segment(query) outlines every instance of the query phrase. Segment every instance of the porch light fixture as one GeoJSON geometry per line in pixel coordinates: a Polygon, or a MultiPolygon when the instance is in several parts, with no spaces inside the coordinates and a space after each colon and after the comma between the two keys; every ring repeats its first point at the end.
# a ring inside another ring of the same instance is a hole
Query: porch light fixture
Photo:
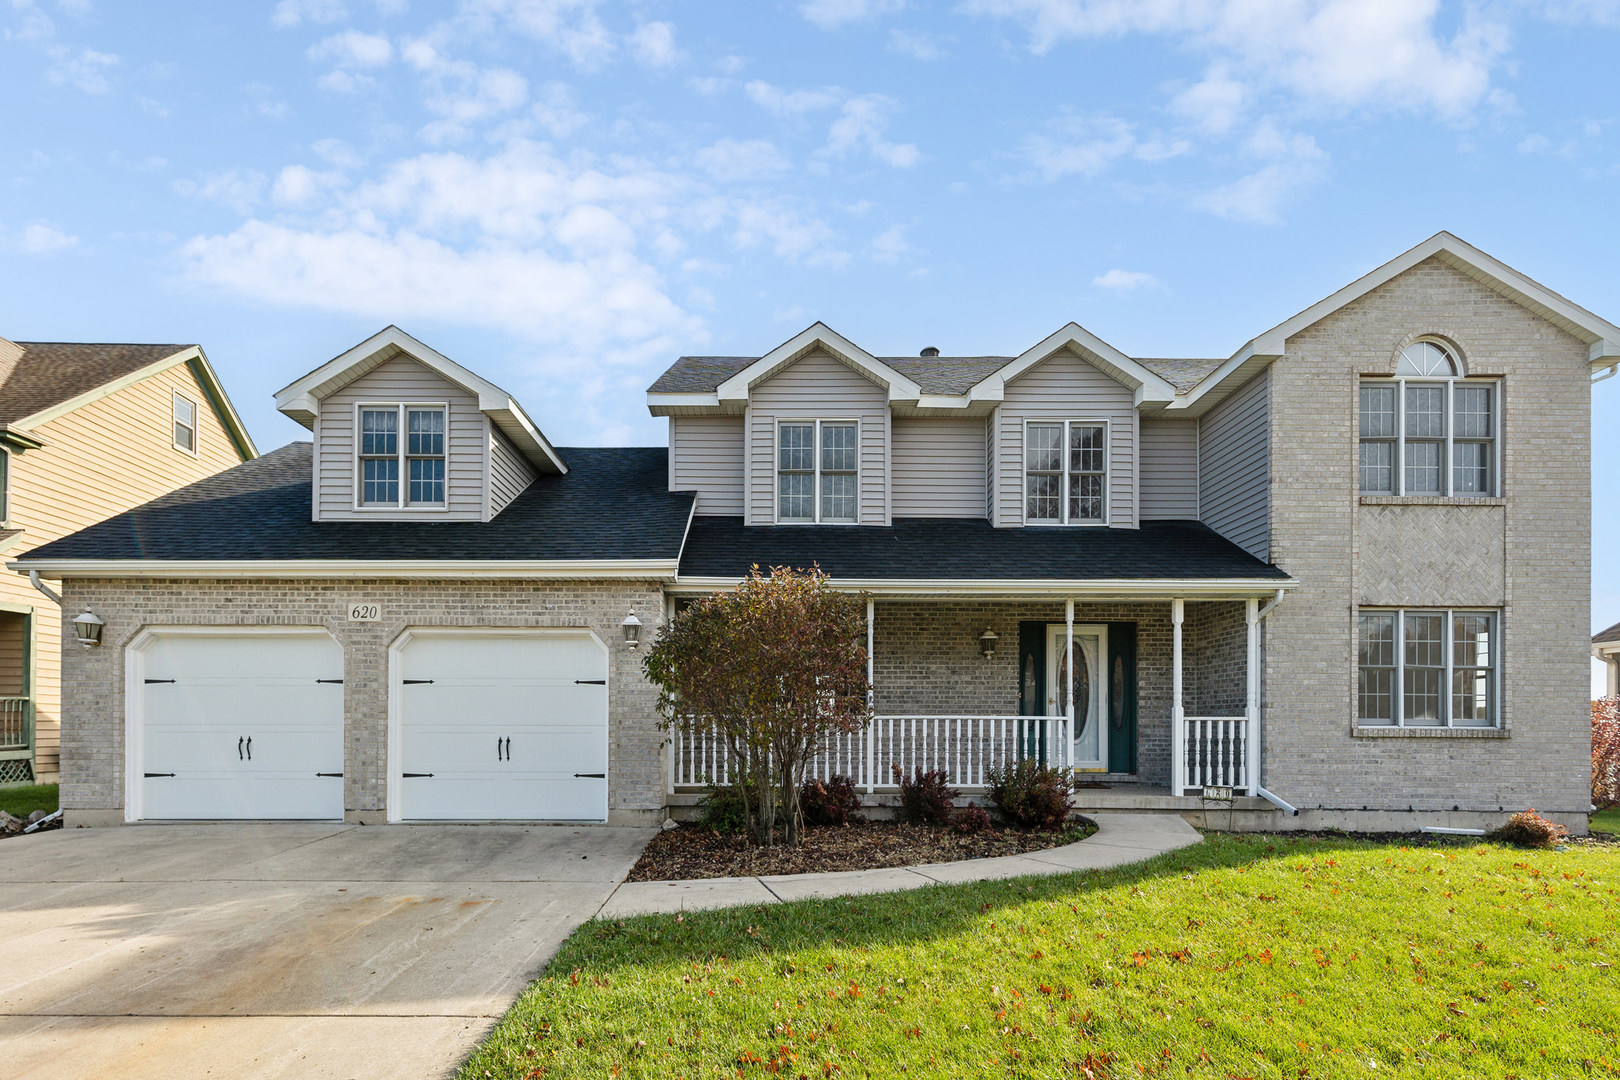
{"type": "Polygon", "coordinates": [[[979,648],[982,656],[987,660],[994,658],[998,636],[993,630],[987,627],[978,638],[979,648]]]}
{"type": "Polygon", "coordinates": [[[100,646],[104,622],[87,608],[72,621],[79,643],[87,649],[100,646]]]}
{"type": "Polygon", "coordinates": [[[627,647],[633,651],[637,649],[639,642],[640,631],[643,624],[632,609],[622,622],[621,627],[627,647]]]}

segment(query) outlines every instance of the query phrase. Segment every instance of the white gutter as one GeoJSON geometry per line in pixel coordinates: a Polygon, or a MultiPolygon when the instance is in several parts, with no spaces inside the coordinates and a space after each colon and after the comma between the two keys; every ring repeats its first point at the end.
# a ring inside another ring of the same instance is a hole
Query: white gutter
{"type": "Polygon", "coordinates": [[[56,578],[80,577],[131,578],[338,578],[439,579],[450,577],[489,579],[619,579],[675,581],[678,560],[372,560],[368,559],[236,560],[41,559],[7,562],[8,569],[35,577],[41,573],[56,578]]]}
{"type": "MultiPolygon", "coordinates": [[[[1262,593],[1280,594],[1299,585],[1294,579],[1166,579],[854,579],[833,577],[830,583],[839,590],[866,592],[876,596],[934,597],[960,598],[964,596],[1046,598],[1171,598],[1182,596],[1209,599],[1246,599],[1262,593]]],[[[673,593],[707,593],[735,589],[741,578],[681,576],[669,590],[673,593]]]]}

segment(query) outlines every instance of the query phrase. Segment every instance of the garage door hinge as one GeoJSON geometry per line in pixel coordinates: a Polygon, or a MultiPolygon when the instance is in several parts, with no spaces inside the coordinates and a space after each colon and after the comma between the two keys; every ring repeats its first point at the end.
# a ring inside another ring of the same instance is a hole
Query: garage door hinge
{"type": "Polygon", "coordinates": [[[407,685],[416,684],[430,684],[435,681],[431,679],[403,679],[402,682],[407,685]]]}
{"type": "Polygon", "coordinates": [[[575,682],[576,685],[586,684],[591,685],[606,685],[606,679],[576,679],[575,682]]]}
{"type": "Polygon", "coordinates": [[[143,681],[147,684],[172,684],[177,681],[174,679],[158,679],[148,678],[143,681]]]}
{"type": "Polygon", "coordinates": [[[575,778],[605,778],[605,774],[601,773],[574,773],[575,778]]]}
{"type": "Polygon", "coordinates": [[[430,778],[435,774],[429,773],[419,773],[405,772],[401,774],[403,778],[420,778],[425,777],[430,778]]]}
{"type": "Polygon", "coordinates": [[[341,678],[333,679],[318,679],[314,681],[318,684],[341,684],[345,681],[341,678]]]}
{"type": "Polygon", "coordinates": [[[176,774],[171,772],[167,773],[161,773],[147,772],[143,774],[145,778],[162,777],[175,777],[176,774]]]}
{"type": "Polygon", "coordinates": [[[341,778],[344,774],[341,772],[317,772],[316,777],[328,777],[341,778]]]}

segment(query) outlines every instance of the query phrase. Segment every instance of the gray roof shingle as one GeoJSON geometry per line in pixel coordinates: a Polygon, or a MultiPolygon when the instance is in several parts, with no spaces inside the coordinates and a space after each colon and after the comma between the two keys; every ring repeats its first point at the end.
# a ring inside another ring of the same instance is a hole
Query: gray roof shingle
{"type": "Polygon", "coordinates": [[[0,423],[15,422],[96,389],[193,346],[181,344],[119,344],[14,342],[23,351],[0,385],[0,423]]]}
{"type": "Polygon", "coordinates": [[[1605,644],[1620,641],[1620,623],[1616,623],[1592,636],[1590,644],[1605,644]]]}

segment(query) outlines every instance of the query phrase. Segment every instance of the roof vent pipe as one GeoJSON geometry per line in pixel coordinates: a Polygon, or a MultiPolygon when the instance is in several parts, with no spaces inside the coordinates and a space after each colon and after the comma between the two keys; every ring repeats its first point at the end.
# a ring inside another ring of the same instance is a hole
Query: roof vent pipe
{"type": "Polygon", "coordinates": [[[938,357],[940,354],[939,348],[930,346],[922,348],[918,356],[925,357],[938,357]]]}

